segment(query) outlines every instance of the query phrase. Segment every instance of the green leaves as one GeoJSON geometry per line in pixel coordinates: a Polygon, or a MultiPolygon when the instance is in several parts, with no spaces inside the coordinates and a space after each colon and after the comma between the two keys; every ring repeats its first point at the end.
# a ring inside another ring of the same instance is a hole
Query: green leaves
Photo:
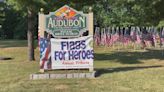
{"type": "MultiPolygon", "coordinates": [[[[19,30],[24,27],[23,31],[26,27],[27,21],[24,23],[21,22],[25,20],[23,19],[27,17],[27,10],[29,10],[34,13],[35,18],[37,18],[37,15],[40,10],[40,8],[44,8],[44,13],[49,13],[50,11],[54,11],[66,4],[78,10],[83,10],[84,12],[88,12],[89,7],[92,6],[95,20],[97,21],[99,25],[104,27],[109,26],[130,26],[128,25],[139,26],[163,26],[164,13],[163,8],[164,10],[164,0],[6,0],[6,4],[8,4],[4,7],[0,2],[0,13],[1,11],[0,18],[0,24],[2,24],[4,22],[5,18],[4,8],[9,9],[16,13],[17,14],[19,14],[19,18],[17,19],[15,18],[18,22],[15,24],[20,25],[21,28],[13,29],[15,30],[19,30]]],[[[16,21],[12,18],[11,16],[11,21],[16,21]]],[[[9,18],[5,20],[10,20],[10,19],[10,17],[6,17],[9,18]]],[[[11,30],[14,28],[8,28],[11,30]]],[[[36,26],[37,24],[37,19],[36,21],[36,26]]],[[[36,28],[37,30],[37,25],[36,28]]]]}
{"type": "Polygon", "coordinates": [[[114,25],[123,26],[127,26],[131,25],[138,26],[150,26],[154,25],[154,26],[158,25],[158,23],[162,18],[163,20],[164,13],[162,9],[164,8],[163,3],[164,5],[164,1],[162,0],[104,0],[102,1],[97,1],[97,3],[93,5],[94,7],[94,11],[96,18],[98,21],[102,21],[100,24],[100,26],[110,26],[114,25]],[[110,10],[108,11],[107,7],[110,7],[110,10]],[[103,7],[104,6],[106,7],[103,7]]]}
{"type": "Polygon", "coordinates": [[[23,10],[24,12],[28,12],[25,10],[29,9],[35,12],[39,12],[39,9],[47,4],[46,3],[44,0],[7,0],[7,4],[12,5],[14,9],[19,10],[17,11],[23,10]]]}

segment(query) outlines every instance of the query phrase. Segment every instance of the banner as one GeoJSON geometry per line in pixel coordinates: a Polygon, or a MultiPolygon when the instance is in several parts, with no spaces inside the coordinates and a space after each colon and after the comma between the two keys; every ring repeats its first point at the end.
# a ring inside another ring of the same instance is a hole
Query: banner
{"type": "Polygon", "coordinates": [[[51,53],[52,67],[50,68],[55,69],[77,69],[92,68],[93,66],[93,61],[94,57],[93,52],[93,36],[83,36],[85,37],[81,37],[72,39],[56,39],[52,38],[51,41],[51,53]]]}

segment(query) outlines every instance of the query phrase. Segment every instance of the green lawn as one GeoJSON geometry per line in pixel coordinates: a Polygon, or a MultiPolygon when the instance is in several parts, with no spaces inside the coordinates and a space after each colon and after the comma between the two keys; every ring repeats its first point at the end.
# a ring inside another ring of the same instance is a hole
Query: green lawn
{"type": "Polygon", "coordinates": [[[5,41],[0,41],[0,56],[7,56],[13,59],[6,61],[0,61],[0,92],[164,92],[164,55],[162,55],[162,51],[158,49],[138,50],[111,50],[111,48],[105,47],[95,47],[95,59],[94,66],[97,73],[97,77],[92,79],[60,79],[38,80],[29,80],[29,74],[35,73],[39,71],[39,62],[38,48],[36,48],[36,61],[30,63],[27,59],[27,48],[26,41],[18,41],[9,40],[5,41]]]}

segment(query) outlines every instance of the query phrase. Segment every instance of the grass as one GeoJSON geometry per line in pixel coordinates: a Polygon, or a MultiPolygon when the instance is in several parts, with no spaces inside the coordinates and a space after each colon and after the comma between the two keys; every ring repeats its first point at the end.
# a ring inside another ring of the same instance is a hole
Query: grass
{"type": "Polygon", "coordinates": [[[26,41],[12,40],[5,41],[0,41],[0,56],[7,56],[13,59],[5,61],[0,61],[0,92],[164,92],[164,57],[161,50],[156,49],[138,50],[134,51],[130,50],[111,50],[111,48],[106,47],[94,47],[95,53],[95,57],[94,66],[97,73],[97,77],[92,79],[65,79],[33,80],[29,80],[29,76],[31,73],[35,73],[39,71],[39,62],[38,48],[35,49],[36,55],[35,53],[36,61],[32,62],[27,60],[27,46],[26,41]]]}

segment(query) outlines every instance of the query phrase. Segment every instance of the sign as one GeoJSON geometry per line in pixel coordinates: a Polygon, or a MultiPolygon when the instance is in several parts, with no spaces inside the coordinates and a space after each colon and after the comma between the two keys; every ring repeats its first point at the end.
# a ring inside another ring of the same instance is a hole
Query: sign
{"type": "Polygon", "coordinates": [[[86,36],[82,37],[73,39],[56,39],[52,38],[51,41],[51,58],[52,64],[51,68],[54,69],[77,69],[88,68],[92,68],[93,66],[93,60],[94,56],[93,53],[93,36],[86,36]]]}
{"type": "Polygon", "coordinates": [[[76,11],[76,10],[66,5],[54,12],[50,12],[48,15],[42,14],[44,13],[39,13],[39,29],[38,33],[40,52],[40,69],[44,69],[48,70],[53,69],[88,69],[89,67],[89,71],[93,71],[93,57],[94,59],[93,50],[93,12],[90,11],[89,13],[85,14],[84,13],[80,11],[76,11]],[[50,37],[54,36],[53,37],[53,38],[50,37]]]}
{"type": "Polygon", "coordinates": [[[81,12],[79,12],[75,10],[74,9],[69,7],[69,6],[66,5],[54,12],[50,12],[50,14],[48,15],[46,15],[46,30],[47,32],[52,34],[55,37],[67,38],[70,37],[78,37],[84,32],[87,30],[87,18],[86,14],[84,14],[81,12]]]}

